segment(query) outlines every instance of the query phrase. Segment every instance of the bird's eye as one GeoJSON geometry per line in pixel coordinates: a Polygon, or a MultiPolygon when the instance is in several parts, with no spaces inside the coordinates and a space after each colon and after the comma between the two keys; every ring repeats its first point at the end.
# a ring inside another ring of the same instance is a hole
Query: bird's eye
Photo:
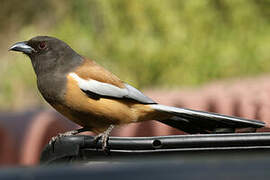
{"type": "Polygon", "coordinates": [[[39,45],[39,49],[44,49],[46,47],[46,43],[43,41],[44,42],[40,42],[39,45]]]}

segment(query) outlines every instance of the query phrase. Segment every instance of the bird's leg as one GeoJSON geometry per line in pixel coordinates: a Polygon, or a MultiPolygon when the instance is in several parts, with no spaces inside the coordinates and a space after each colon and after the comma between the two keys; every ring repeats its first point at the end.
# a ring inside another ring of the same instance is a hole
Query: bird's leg
{"type": "Polygon", "coordinates": [[[86,128],[81,128],[79,129],[78,129],[70,131],[64,133],[60,133],[57,135],[51,138],[50,142],[49,140],[49,145],[51,145],[55,143],[58,139],[62,137],[75,135],[82,132],[87,131],[89,130],[86,128]]]}
{"type": "Polygon", "coordinates": [[[102,142],[102,150],[105,151],[107,150],[108,146],[107,147],[108,143],[109,136],[114,127],[114,125],[110,125],[107,130],[106,130],[102,133],[101,133],[96,136],[95,137],[94,141],[97,143],[100,138],[102,142]]]}

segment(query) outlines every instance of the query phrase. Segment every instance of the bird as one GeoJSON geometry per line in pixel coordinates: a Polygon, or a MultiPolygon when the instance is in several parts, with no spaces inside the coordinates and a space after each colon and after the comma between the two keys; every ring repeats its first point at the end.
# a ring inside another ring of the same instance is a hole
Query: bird
{"type": "Polygon", "coordinates": [[[95,140],[101,139],[103,151],[108,147],[108,140],[110,133],[114,127],[127,124],[151,120],[156,120],[190,134],[199,134],[213,133],[223,129],[259,128],[265,126],[264,122],[214,113],[182,108],[168,106],[160,104],[148,97],[131,85],[122,81],[115,75],[100,65],[95,61],[80,55],[67,44],[63,41],[54,37],[46,36],[36,36],[27,41],[18,42],[12,45],[8,50],[21,52],[30,58],[36,76],[38,89],[45,100],[60,113],[69,119],[82,127],[82,128],[67,132],[53,138],[51,141],[54,141],[61,136],[66,136],[75,135],[84,131],[91,131],[97,134],[95,140]]]}

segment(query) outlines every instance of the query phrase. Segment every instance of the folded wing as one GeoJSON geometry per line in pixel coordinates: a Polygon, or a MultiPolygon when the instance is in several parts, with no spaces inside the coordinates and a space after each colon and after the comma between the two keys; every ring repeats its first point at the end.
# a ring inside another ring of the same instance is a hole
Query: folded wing
{"type": "Polygon", "coordinates": [[[98,80],[90,79],[86,80],[80,77],[75,73],[70,73],[70,76],[74,78],[78,83],[80,89],[88,95],[96,98],[100,98],[104,97],[109,98],[115,98],[122,99],[120,98],[131,99],[137,101],[144,104],[156,104],[153,100],[146,96],[138,90],[130,85],[125,83],[123,88],[118,87],[114,85],[102,82],[96,81],[98,80]]]}

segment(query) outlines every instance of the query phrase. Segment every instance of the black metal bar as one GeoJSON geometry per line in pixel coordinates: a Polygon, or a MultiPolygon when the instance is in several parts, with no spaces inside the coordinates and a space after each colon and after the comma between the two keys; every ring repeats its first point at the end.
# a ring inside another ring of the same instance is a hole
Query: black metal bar
{"type": "MultiPolygon", "coordinates": [[[[161,154],[166,155],[170,152],[181,154],[184,152],[192,153],[200,151],[207,151],[207,153],[214,152],[229,152],[236,151],[253,152],[261,150],[266,151],[270,153],[270,133],[233,133],[231,134],[220,134],[188,135],[167,136],[145,137],[110,137],[108,144],[110,149],[111,155],[112,156],[141,155],[148,155],[161,154]]],[[[93,158],[100,156],[106,157],[104,153],[101,149],[101,143],[99,142],[96,144],[93,136],[70,136],[68,137],[63,137],[57,141],[54,145],[47,145],[42,154],[41,158],[41,162],[46,163],[72,157],[85,159],[85,156],[93,158]]]]}

